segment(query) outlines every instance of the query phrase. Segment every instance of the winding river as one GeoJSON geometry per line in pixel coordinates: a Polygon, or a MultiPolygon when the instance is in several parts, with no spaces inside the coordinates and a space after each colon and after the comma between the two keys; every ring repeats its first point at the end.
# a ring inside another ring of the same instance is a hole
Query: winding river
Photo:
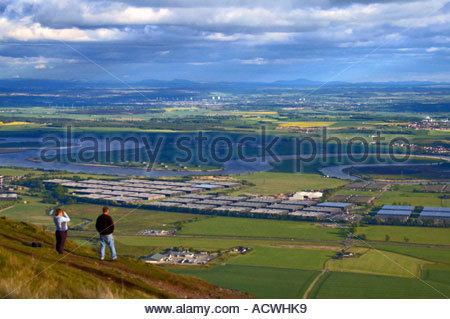
{"type": "MultiPolygon", "coordinates": [[[[212,172],[159,170],[152,170],[133,168],[126,168],[107,166],[81,165],[69,163],[29,161],[29,158],[35,157],[39,157],[41,151],[38,149],[29,149],[27,150],[17,151],[0,154],[0,166],[6,166],[23,167],[47,170],[56,170],[67,171],[75,173],[85,173],[115,175],[156,177],[169,176],[210,175],[212,172]]],[[[236,159],[230,160],[224,163],[224,169],[220,171],[216,171],[212,174],[221,174],[225,175],[267,171],[272,169],[271,158],[267,157],[264,161],[262,158],[256,158],[254,162],[247,162],[243,160],[236,159]]],[[[357,177],[347,174],[344,170],[354,167],[370,167],[388,165],[385,163],[380,164],[357,164],[326,166],[319,171],[326,176],[331,177],[348,180],[357,180],[357,177]]],[[[39,142],[41,138],[13,138],[5,138],[0,142],[39,142]]],[[[450,156],[429,155],[420,157],[450,161],[450,156]]],[[[279,159],[296,159],[295,155],[280,155],[279,159]]],[[[431,163],[423,164],[388,164],[397,166],[420,165],[436,165],[431,163]]],[[[326,156],[336,156],[336,154],[329,154],[326,156]]],[[[76,146],[71,149],[76,152],[76,146]]],[[[75,146],[77,141],[73,141],[75,146]]],[[[405,183],[415,183],[409,182],[405,181],[405,183]]]]}

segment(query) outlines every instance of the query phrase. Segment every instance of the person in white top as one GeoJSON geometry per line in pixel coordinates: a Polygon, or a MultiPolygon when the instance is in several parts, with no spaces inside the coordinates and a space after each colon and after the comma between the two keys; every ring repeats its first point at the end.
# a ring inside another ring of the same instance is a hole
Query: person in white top
{"type": "Polygon", "coordinates": [[[61,208],[57,208],[55,211],[54,221],[56,228],[55,237],[56,235],[56,250],[61,254],[63,254],[64,250],[64,245],[66,240],[68,227],[67,224],[70,220],[70,217],[61,208]]]}

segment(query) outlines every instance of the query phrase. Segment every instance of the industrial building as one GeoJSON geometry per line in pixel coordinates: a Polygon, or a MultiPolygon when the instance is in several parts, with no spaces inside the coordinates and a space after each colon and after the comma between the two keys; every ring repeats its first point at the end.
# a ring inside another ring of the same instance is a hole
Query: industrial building
{"type": "Polygon", "coordinates": [[[450,222],[450,207],[425,207],[422,211],[419,216],[419,220],[425,221],[426,220],[431,220],[435,223],[437,224],[445,222],[450,222]]]}
{"type": "MultiPolygon", "coordinates": [[[[204,181],[195,181],[177,182],[139,179],[131,179],[116,181],[90,179],[92,180],[75,181],[63,179],[52,179],[50,180],[45,180],[44,183],[51,184],[59,184],[65,187],[72,189],[75,196],[82,198],[124,203],[133,203],[143,201],[149,201],[188,194],[192,200],[188,200],[179,203],[187,204],[196,200],[208,199],[214,197],[214,195],[194,195],[194,193],[208,191],[214,189],[219,189],[242,186],[238,183],[228,183],[223,182],[217,183],[212,183],[204,181]]],[[[217,206],[225,203],[217,203],[217,206]]]]}
{"type": "Polygon", "coordinates": [[[379,210],[375,217],[381,219],[381,220],[396,219],[403,221],[404,221],[408,220],[415,208],[414,206],[410,206],[388,205],[384,205],[381,210],[379,210]]]}

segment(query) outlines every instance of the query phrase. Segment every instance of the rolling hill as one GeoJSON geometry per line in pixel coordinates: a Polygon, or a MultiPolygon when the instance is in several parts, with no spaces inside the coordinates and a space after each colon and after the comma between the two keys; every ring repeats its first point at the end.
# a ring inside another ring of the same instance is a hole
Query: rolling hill
{"type": "Polygon", "coordinates": [[[70,240],[66,241],[66,250],[71,254],[59,255],[54,249],[54,235],[33,224],[13,221],[4,217],[0,217],[0,297],[5,298],[248,298],[249,296],[240,292],[218,287],[196,278],[175,274],[167,271],[161,267],[127,258],[120,258],[120,261],[99,261],[97,252],[81,246],[70,240]],[[37,248],[31,247],[32,242],[41,242],[43,247],[37,248]]]}

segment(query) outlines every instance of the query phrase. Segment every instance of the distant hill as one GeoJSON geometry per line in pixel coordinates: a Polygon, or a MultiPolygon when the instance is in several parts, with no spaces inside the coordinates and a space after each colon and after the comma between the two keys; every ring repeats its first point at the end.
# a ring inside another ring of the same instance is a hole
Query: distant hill
{"type": "Polygon", "coordinates": [[[232,89],[234,90],[242,88],[251,89],[263,88],[318,87],[324,86],[331,87],[360,87],[364,86],[377,87],[415,87],[426,86],[449,85],[450,83],[423,81],[373,82],[352,82],[332,81],[328,82],[318,81],[314,81],[306,79],[282,80],[270,82],[235,82],[213,81],[199,82],[180,79],[176,79],[168,81],[162,80],[149,79],[138,81],[122,81],[114,80],[97,82],[93,81],[76,81],[41,79],[0,79],[0,90],[6,91],[15,90],[22,91],[45,90],[43,91],[88,89],[92,90],[114,88],[132,89],[133,88],[159,88],[182,89],[210,90],[217,89],[232,89]]]}
{"type": "Polygon", "coordinates": [[[97,252],[90,249],[78,246],[75,242],[68,240],[66,244],[66,251],[74,251],[63,258],[54,249],[54,235],[45,231],[39,227],[29,223],[13,221],[4,217],[0,217],[0,297],[5,298],[249,298],[244,293],[214,286],[199,279],[172,273],[158,266],[146,264],[142,262],[127,258],[121,258],[118,262],[107,261],[99,262],[97,252]],[[31,243],[36,241],[42,243],[44,247],[38,248],[31,247],[31,243]]]}

